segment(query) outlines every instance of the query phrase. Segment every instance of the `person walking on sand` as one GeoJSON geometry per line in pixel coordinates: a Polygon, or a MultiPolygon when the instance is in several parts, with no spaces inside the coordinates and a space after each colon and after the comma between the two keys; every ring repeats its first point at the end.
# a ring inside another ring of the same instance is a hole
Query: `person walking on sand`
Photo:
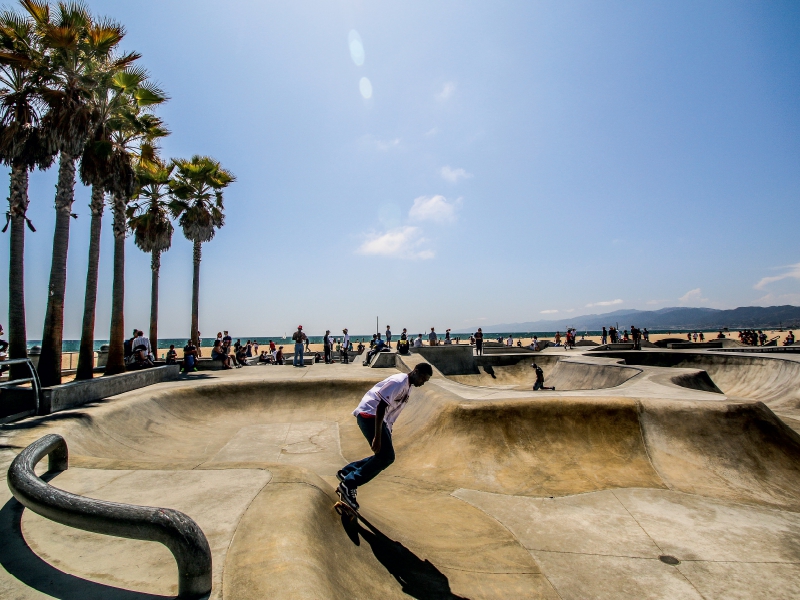
{"type": "Polygon", "coordinates": [[[340,481],[338,491],[343,500],[355,510],[360,508],[356,499],[357,488],[367,483],[394,462],[395,458],[392,437],[393,425],[409,400],[410,388],[423,386],[433,375],[431,364],[426,363],[418,363],[411,372],[393,375],[376,384],[365,394],[357,408],[353,412],[360,430],[370,444],[373,455],[349,464],[337,472],[337,477],[340,481]]]}
{"type": "Polygon", "coordinates": [[[536,376],[536,380],[533,386],[533,391],[544,390],[550,390],[555,391],[555,387],[544,387],[544,377],[543,370],[535,362],[530,365],[534,368],[536,376]]]}
{"type": "Polygon", "coordinates": [[[308,339],[306,335],[303,331],[302,325],[299,325],[297,331],[292,334],[292,339],[295,343],[293,362],[293,366],[298,367],[304,367],[304,344],[308,339]]]}
{"type": "Polygon", "coordinates": [[[429,340],[429,345],[432,346],[436,346],[438,342],[438,337],[435,331],[434,327],[431,327],[431,330],[428,336],[429,340]]]}

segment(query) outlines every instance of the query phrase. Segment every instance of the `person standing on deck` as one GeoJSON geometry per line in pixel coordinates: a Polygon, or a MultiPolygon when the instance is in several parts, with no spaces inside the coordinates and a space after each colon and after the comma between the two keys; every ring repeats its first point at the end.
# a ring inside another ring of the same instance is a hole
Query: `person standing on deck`
{"type": "Polygon", "coordinates": [[[302,325],[299,325],[297,331],[293,333],[292,338],[295,343],[293,362],[293,366],[298,367],[304,367],[304,342],[307,342],[307,337],[303,330],[302,325]]]}
{"type": "Polygon", "coordinates": [[[333,362],[332,355],[332,350],[333,342],[330,335],[330,330],[326,330],[323,341],[324,347],[324,360],[325,364],[330,364],[333,362]]]}

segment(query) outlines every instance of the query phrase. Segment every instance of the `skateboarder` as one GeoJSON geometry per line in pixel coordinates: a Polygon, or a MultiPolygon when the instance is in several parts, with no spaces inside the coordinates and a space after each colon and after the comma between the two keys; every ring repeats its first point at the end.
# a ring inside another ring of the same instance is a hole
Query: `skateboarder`
{"type": "Polygon", "coordinates": [[[533,391],[537,391],[541,389],[546,390],[550,390],[555,391],[555,387],[544,387],[544,377],[543,370],[535,362],[530,366],[535,369],[536,375],[536,381],[533,387],[533,391]]]}
{"type": "Polygon", "coordinates": [[[408,401],[411,386],[420,387],[426,383],[432,375],[432,367],[426,363],[418,363],[410,373],[393,375],[376,384],[365,395],[353,413],[356,417],[359,428],[371,446],[374,455],[349,464],[336,473],[340,482],[338,491],[343,500],[355,510],[359,508],[356,498],[356,491],[358,487],[367,483],[394,462],[395,456],[392,441],[392,426],[408,401]]]}

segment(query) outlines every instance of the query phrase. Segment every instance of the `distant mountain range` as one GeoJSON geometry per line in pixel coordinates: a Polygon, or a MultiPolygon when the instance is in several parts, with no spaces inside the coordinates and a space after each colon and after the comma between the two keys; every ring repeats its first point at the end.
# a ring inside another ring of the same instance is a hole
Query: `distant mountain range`
{"type": "MultiPolygon", "coordinates": [[[[620,329],[627,329],[632,325],[653,330],[658,329],[721,329],[726,327],[733,330],[748,328],[800,328],[800,307],[785,305],[768,307],[741,307],[730,310],[722,310],[707,308],[673,307],[652,311],[628,310],[620,310],[608,313],[584,315],[555,320],[542,320],[518,323],[505,323],[493,325],[481,325],[484,332],[531,332],[564,330],[568,327],[573,327],[580,331],[587,330],[599,330],[604,326],[615,326],[618,322],[620,329]]],[[[464,329],[456,333],[470,333],[475,329],[464,329]]]]}

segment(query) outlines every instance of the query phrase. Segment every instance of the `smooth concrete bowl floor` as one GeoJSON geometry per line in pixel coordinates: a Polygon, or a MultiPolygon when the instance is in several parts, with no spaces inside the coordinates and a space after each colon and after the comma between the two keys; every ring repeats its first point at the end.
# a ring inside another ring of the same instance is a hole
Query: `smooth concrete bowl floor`
{"type": "MultiPolygon", "coordinates": [[[[208,537],[214,561],[212,598],[793,598],[800,597],[800,437],[761,401],[721,394],[696,367],[639,365],[617,386],[603,365],[619,371],[619,357],[576,356],[570,359],[590,365],[588,373],[568,375],[599,389],[541,392],[466,385],[438,375],[413,395],[395,427],[396,462],[358,493],[364,519],[352,527],[334,511],[335,470],[370,451],[351,414],[366,389],[396,370],[337,365],[304,367],[251,367],[231,372],[203,373],[129,393],[75,410],[0,428],[0,458],[5,469],[19,450],[48,432],[62,433],[70,448],[70,469],[50,480],[53,486],[100,499],[176,508],[195,519],[208,537]]],[[[53,523],[21,508],[3,486],[0,517],[0,598],[163,598],[177,593],[177,570],[171,554],[161,545],[87,533],[53,523]]],[[[421,358],[411,356],[398,366],[406,370],[421,358]]]]}

